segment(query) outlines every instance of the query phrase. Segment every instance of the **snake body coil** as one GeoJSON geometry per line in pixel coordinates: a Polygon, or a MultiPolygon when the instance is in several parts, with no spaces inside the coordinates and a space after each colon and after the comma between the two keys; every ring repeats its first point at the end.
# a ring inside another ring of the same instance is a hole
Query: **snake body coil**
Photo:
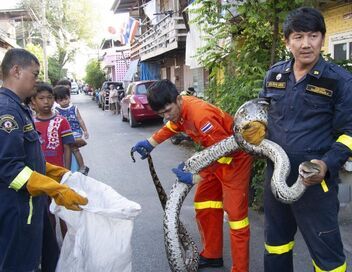
{"type": "MultiPolygon", "coordinates": [[[[290,187],[286,184],[286,179],[290,172],[290,165],[288,157],[282,148],[274,142],[265,139],[257,146],[247,143],[243,138],[241,133],[251,121],[258,121],[267,124],[267,117],[268,103],[262,99],[256,99],[247,102],[241,106],[235,114],[234,135],[227,138],[195,154],[185,162],[184,170],[195,174],[220,158],[239,149],[258,156],[265,156],[274,162],[274,169],[271,184],[272,191],[276,198],[280,201],[288,204],[298,200],[303,194],[306,188],[302,181],[302,177],[308,177],[319,172],[319,168],[313,163],[305,162],[301,164],[297,181],[290,187]]],[[[176,272],[193,272],[198,270],[198,260],[199,256],[192,240],[184,227],[180,222],[179,217],[183,201],[193,186],[176,181],[171,190],[170,194],[165,206],[164,221],[164,237],[168,260],[171,271],[176,272]],[[185,232],[188,239],[183,238],[185,232]]]]}

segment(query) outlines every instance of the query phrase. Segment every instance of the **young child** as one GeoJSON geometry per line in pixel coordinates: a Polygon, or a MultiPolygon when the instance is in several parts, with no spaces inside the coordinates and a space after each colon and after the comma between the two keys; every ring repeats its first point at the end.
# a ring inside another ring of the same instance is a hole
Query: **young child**
{"type": "Polygon", "coordinates": [[[52,87],[46,83],[39,83],[36,88],[36,93],[31,100],[33,106],[36,112],[35,120],[36,129],[41,133],[42,148],[46,160],[50,163],[70,169],[71,161],[71,145],[75,142],[69,122],[63,117],[53,112],[52,107],[54,103],[54,96],[52,87]]]}
{"type": "Polygon", "coordinates": [[[77,107],[70,102],[70,89],[63,85],[58,85],[54,87],[54,92],[55,100],[58,104],[55,109],[59,114],[65,117],[68,121],[70,125],[73,132],[73,135],[75,139],[75,143],[72,147],[72,151],[76,159],[79,166],[79,171],[85,175],[89,174],[88,173],[89,169],[84,163],[83,158],[78,148],[86,145],[86,142],[82,139],[82,135],[86,139],[90,138],[89,137],[88,131],[77,107]]]}
{"type": "MultiPolygon", "coordinates": [[[[47,162],[69,169],[71,165],[71,145],[75,142],[71,128],[67,120],[58,114],[53,112],[52,109],[54,102],[54,96],[52,86],[42,82],[37,84],[35,94],[31,99],[30,103],[36,113],[34,120],[37,131],[39,131],[41,140],[41,147],[47,162]]],[[[43,271],[51,271],[50,267],[55,267],[58,257],[59,246],[61,248],[62,241],[67,231],[67,226],[61,219],[55,218],[47,209],[47,213],[43,216],[48,216],[50,224],[45,225],[44,231],[43,246],[44,249],[42,259],[42,267],[43,271]],[[61,229],[61,235],[56,237],[51,235],[55,232],[55,228],[61,229]],[[48,231],[49,226],[51,227],[52,231],[48,231]]],[[[48,199],[48,205],[50,205],[50,200],[48,199]]]]}

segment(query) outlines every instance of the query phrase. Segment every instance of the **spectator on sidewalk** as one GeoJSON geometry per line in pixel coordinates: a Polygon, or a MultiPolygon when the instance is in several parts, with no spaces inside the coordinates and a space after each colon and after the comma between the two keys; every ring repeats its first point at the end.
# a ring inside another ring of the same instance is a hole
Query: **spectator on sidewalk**
{"type": "Polygon", "coordinates": [[[74,144],[75,141],[73,135],[69,122],[62,116],[51,110],[55,100],[52,87],[46,83],[39,83],[36,87],[36,93],[32,98],[32,103],[36,111],[35,123],[37,130],[41,133],[42,147],[46,161],[59,166],[69,169],[71,165],[71,149],[70,145],[74,144]]]}
{"type": "Polygon", "coordinates": [[[109,87],[110,91],[109,92],[109,99],[110,109],[113,113],[115,116],[117,112],[119,113],[120,111],[118,97],[118,92],[114,85],[115,84],[110,84],[109,87]]]}
{"type": "Polygon", "coordinates": [[[78,107],[72,104],[70,98],[70,90],[65,86],[61,85],[57,85],[54,89],[55,101],[59,104],[56,108],[57,112],[61,115],[66,118],[70,125],[75,139],[75,143],[72,147],[72,151],[76,159],[79,166],[79,171],[85,175],[88,175],[89,169],[85,164],[81,153],[79,148],[85,146],[87,142],[81,138],[84,137],[84,139],[88,139],[89,135],[84,121],[78,109],[78,107]]]}
{"type": "MultiPolygon", "coordinates": [[[[70,169],[71,163],[71,145],[75,142],[71,128],[67,120],[53,111],[52,108],[55,100],[52,87],[47,83],[42,82],[35,85],[36,93],[31,98],[32,104],[36,112],[34,120],[36,129],[40,132],[41,146],[46,161],[54,165],[70,169]]],[[[48,234],[44,235],[44,246],[47,247],[43,254],[44,263],[46,263],[45,267],[53,267],[55,262],[52,254],[57,244],[60,248],[62,240],[67,231],[67,227],[64,221],[60,220],[56,220],[54,215],[47,210],[47,212],[51,225],[52,231],[55,235],[56,222],[60,222],[61,237],[56,242],[57,236],[52,237],[48,234]],[[51,241],[51,239],[55,239],[56,245],[51,241]]],[[[48,197],[48,205],[50,205],[51,201],[48,197]]]]}
{"type": "MultiPolygon", "coordinates": [[[[225,210],[228,215],[232,256],[232,272],[249,272],[249,235],[250,231],[248,217],[248,193],[252,162],[252,157],[240,150],[220,159],[204,169],[197,176],[184,171],[182,165],[172,170],[181,182],[189,184],[198,183],[194,199],[196,212],[196,217],[203,247],[199,261],[199,268],[223,266],[223,215],[225,210]]],[[[156,132],[148,139],[136,143],[132,150],[138,152],[144,160],[156,146],[179,132],[184,132],[192,138],[195,142],[200,144],[204,147],[208,147],[217,143],[233,134],[233,120],[232,116],[218,108],[204,101],[193,96],[181,96],[172,82],[168,80],[162,80],[156,82],[148,88],[147,98],[152,109],[168,121],[160,130],[156,132]]]]}

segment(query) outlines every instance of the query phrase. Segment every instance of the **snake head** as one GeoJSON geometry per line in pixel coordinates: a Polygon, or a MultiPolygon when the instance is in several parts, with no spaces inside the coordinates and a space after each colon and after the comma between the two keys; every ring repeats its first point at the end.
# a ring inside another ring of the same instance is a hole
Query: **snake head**
{"type": "Polygon", "coordinates": [[[234,117],[235,122],[234,123],[234,131],[235,133],[239,133],[244,129],[246,129],[244,127],[254,121],[256,121],[262,123],[266,125],[267,123],[267,114],[269,105],[268,101],[262,98],[258,98],[246,102],[238,109],[234,117]]]}
{"type": "Polygon", "coordinates": [[[318,164],[308,161],[304,161],[306,162],[302,162],[299,166],[299,175],[304,178],[308,178],[319,173],[320,171],[320,167],[318,164]]]}

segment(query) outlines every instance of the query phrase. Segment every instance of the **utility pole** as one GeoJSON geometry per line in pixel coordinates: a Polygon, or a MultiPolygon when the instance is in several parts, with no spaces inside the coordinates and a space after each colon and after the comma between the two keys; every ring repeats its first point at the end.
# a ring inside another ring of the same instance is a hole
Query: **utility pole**
{"type": "Polygon", "coordinates": [[[48,70],[47,51],[47,41],[46,14],[46,5],[45,1],[47,0],[42,0],[42,22],[41,26],[42,26],[41,32],[43,45],[43,60],[44,68],[43,66],[44,76],[44,81],[47,82],[48,80],[48,70]]]}

